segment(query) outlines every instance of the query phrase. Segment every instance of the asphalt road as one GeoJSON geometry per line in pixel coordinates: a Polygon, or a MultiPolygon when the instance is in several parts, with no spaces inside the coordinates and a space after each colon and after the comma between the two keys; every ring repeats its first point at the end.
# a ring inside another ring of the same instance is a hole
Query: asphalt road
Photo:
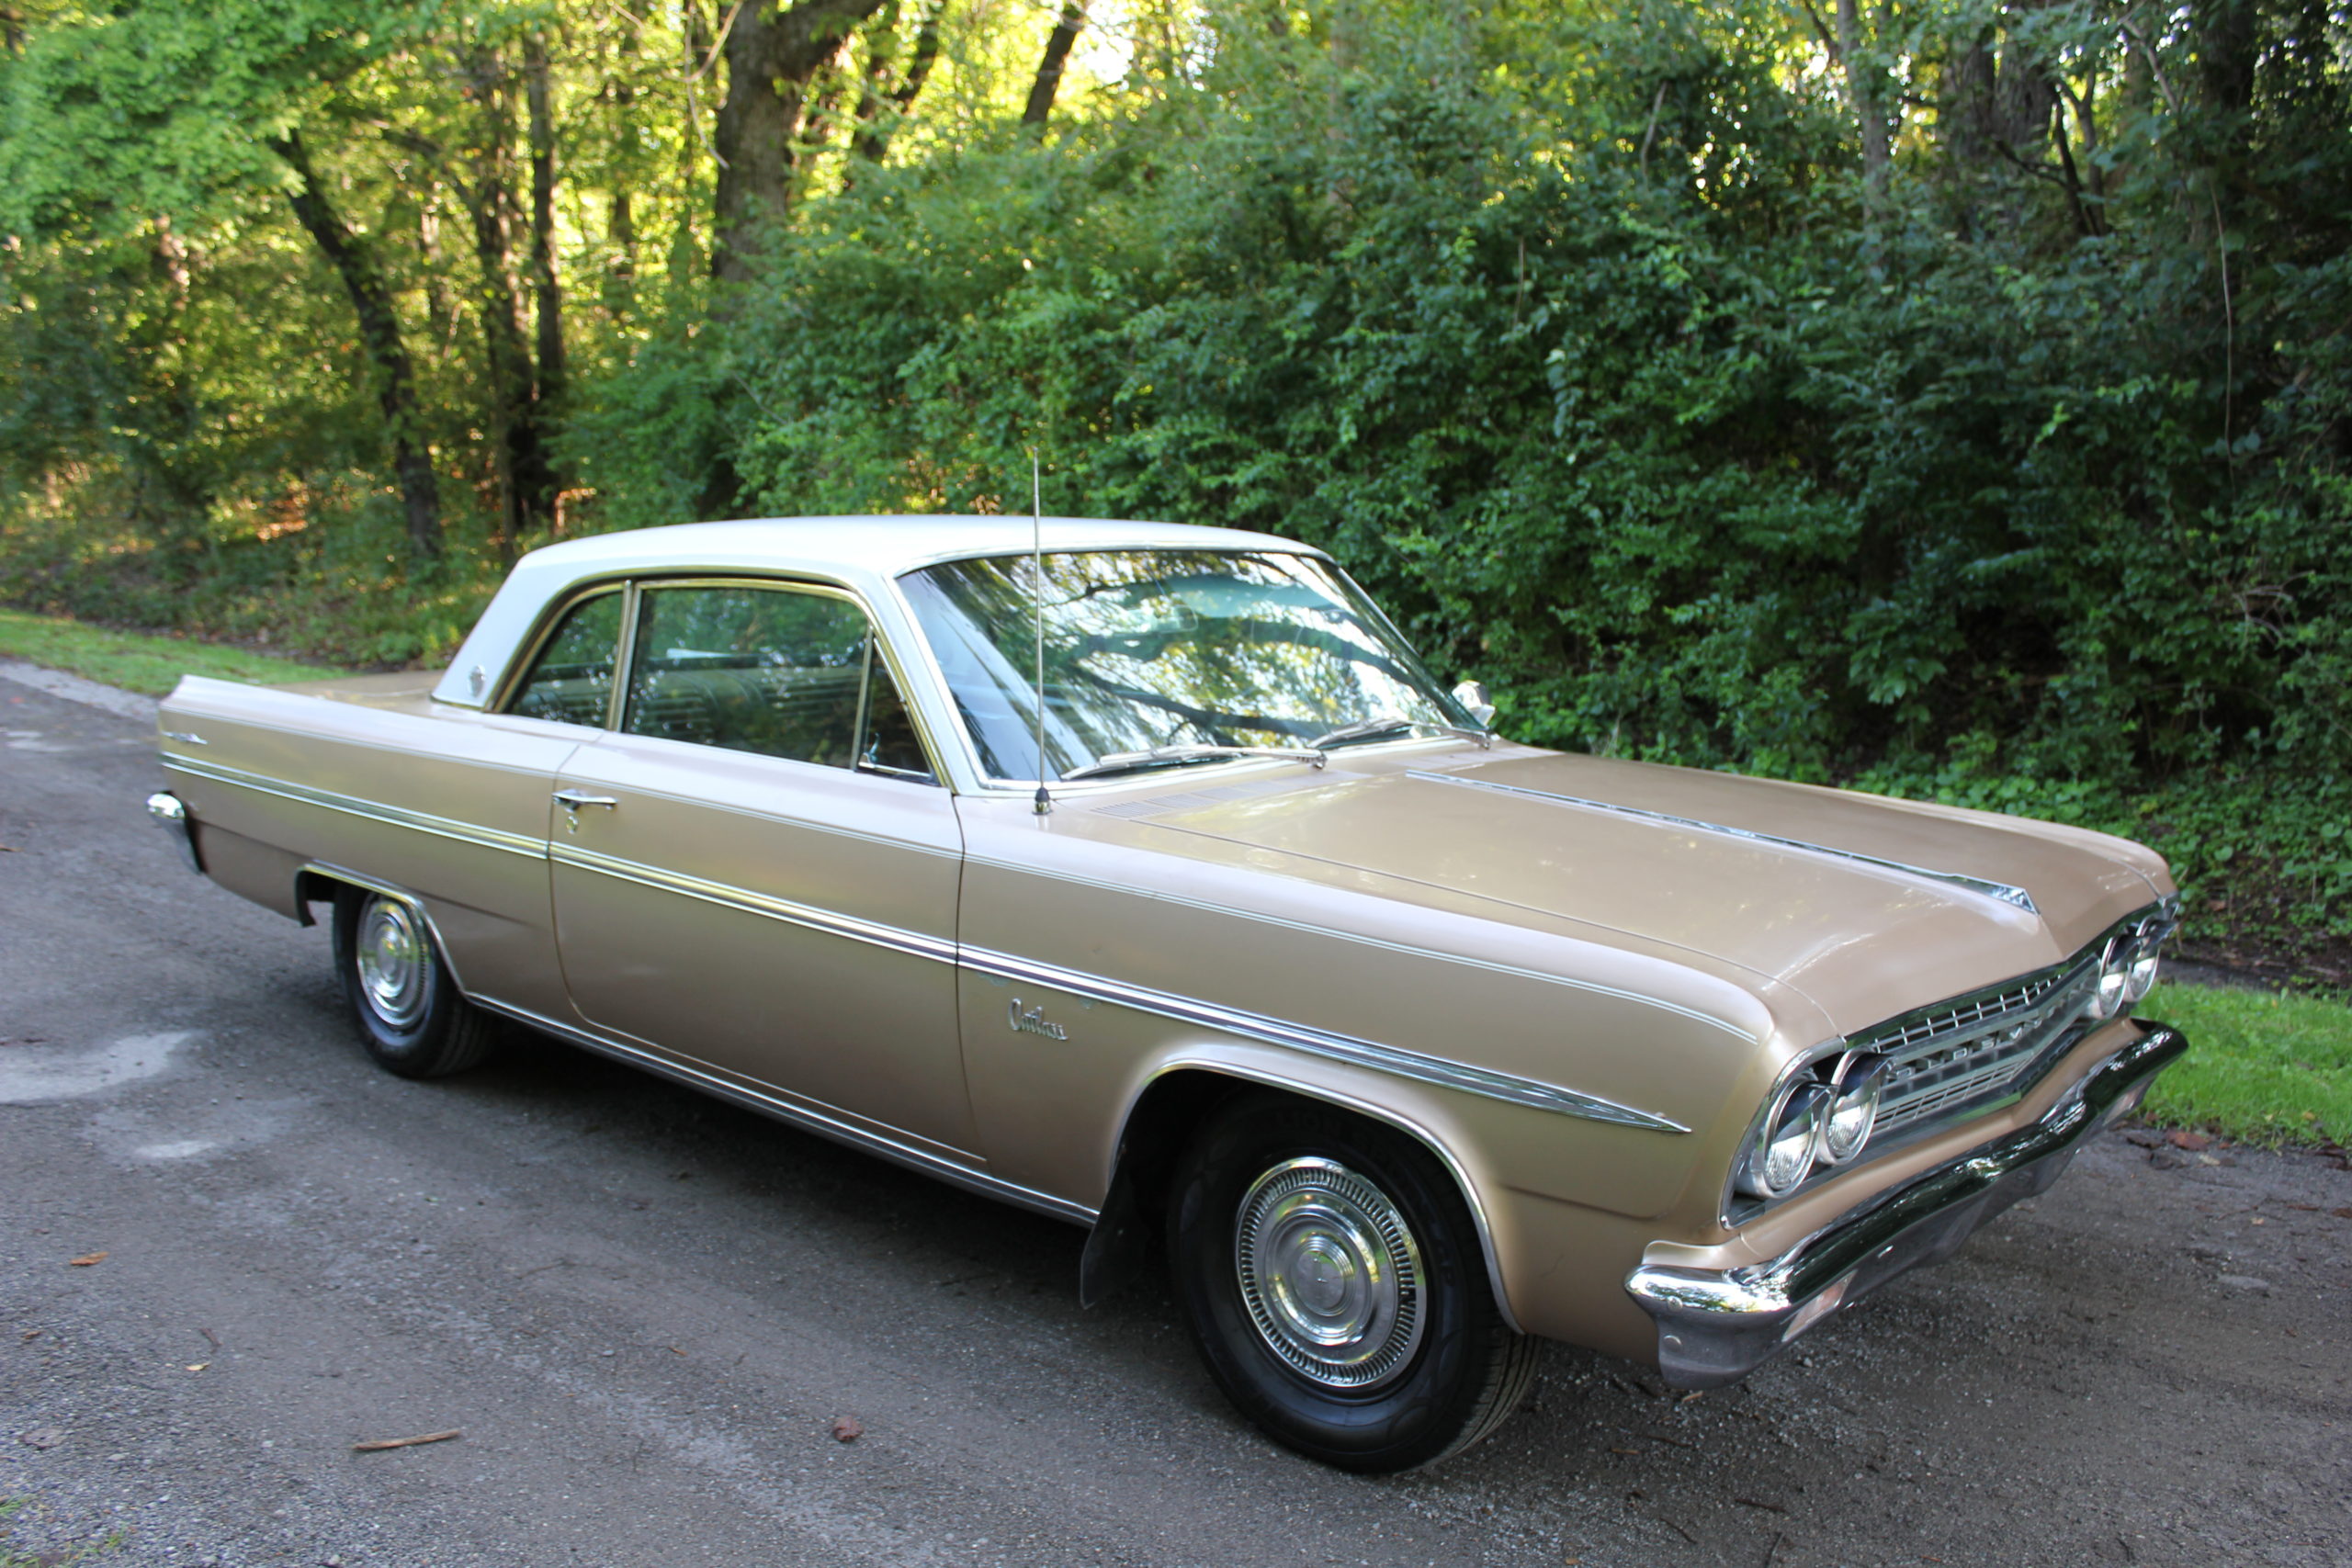
{"type": "Polygon", "coordinates": [[[0,676],[0,1564],[2346,1564],[2352,1549],[2352,1176],[2317,1157],[2148,1148],[2114,1134],[1945,1267],[1906,1279],[1737,1388],[1680,1400],[1628,1365],[1556,1347],[1528,1407],[1488,1444],[1433,1471],[1379,1481],[1347,1477],[1287,1455],[1228,1414],[1156,1288],[1086,1312],[1074,1295],[1079,1231],[999,1207],[551,1043],[524,1041],[491,1067],[435,1085],[395,1081],[366,1063],[338,1010],[322,931],[298,929],[190,875],[140,807],[160,779],[142,724],[0,676]],[[369,1453],[354,1443],[454,1429],[454,1440],[369,1453]]]}

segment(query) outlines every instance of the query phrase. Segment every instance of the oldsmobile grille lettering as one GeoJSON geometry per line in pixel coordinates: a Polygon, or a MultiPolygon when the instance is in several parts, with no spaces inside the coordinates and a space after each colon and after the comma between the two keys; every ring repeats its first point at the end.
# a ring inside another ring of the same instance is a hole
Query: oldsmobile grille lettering
{"type": "Polygon", "coordinates": [[[1009,1026],[1013,1032],[1030,1033],[1060,1041],[1068,1040],[1068,1033],[1064,1027],[1045,1019],[1042,1005],[1035,1009],[1023,1010],[1022,998],[1015,997],[1009,1003],[1007,1012],[1009,1026]]]}

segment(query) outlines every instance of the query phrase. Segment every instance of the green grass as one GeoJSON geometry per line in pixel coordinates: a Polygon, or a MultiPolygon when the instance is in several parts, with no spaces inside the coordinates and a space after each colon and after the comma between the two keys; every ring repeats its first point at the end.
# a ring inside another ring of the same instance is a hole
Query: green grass
{"type": "Polygon", "coordinates": [[[262,683],[278,683],[328,677],[343,671],[242,649],[167,637],[107,630],[61,618],[0,609],[0,658],[21,660],[152,696],[165,695],[184,673],[262,683]]]}
{"type": "Polygon", "coordinates": [[[2193,1128],[2270,1147],[2290,1144],[2352,1143],[2352,1008],[2334,1000],[2290,994],[2162,984],[2134,1012],[2180,1027],[2189,1039],[2188,1055],[2157,1077],[2143,1115],[2159,1124],[2193,1128]]]}

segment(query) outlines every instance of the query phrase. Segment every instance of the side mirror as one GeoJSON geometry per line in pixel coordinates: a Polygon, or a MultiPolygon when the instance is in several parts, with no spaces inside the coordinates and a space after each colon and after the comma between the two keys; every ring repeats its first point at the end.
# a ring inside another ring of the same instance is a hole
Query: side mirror
{"type": "Polygon", "coordinates": [[[1479,682],[1466,681],[1453,688],[1452,696],[1466,709],[1476,723],[1482,727],[1489,727],[1496,711],[1486,687],[1479,682]]]}

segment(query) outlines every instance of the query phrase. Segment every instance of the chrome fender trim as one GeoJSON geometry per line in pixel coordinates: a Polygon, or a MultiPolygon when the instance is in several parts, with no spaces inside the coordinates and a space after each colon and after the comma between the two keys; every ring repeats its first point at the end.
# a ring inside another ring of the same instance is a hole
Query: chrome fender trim
{"type": "Polygon", "coordinates": [[[1667,1117],[1535,1080],[1460,1065],[1413,1052],[1002,953],[967,947],[962,952],[961,965],[978,973],[1050,987],[1403,1078],[1573,1117],[1679,1135],[1691,1129],[1667,1117]]]}
{"type": "Polygon", "coordinates": [[[302,925],[314,924],[309,917],[309,902],[301,894],[302,879],[311,875],[344,884],[390,898],[411,908],[424,924],[432,940],[439,958],[461,994],[471,999],[451,950],[422,897],[401,886],[323,862],[313,861],[305,863],[296,873],[295,904],[304,916],[302,925]]]}
{"type": "MultiPolygon", "coordinates": [[[[1442,1164],[1461,1193],[1473,1220],[1494,1301],[1508,1327],[1524,1333],[1505,1286],[1488,1209],[1480,1189],[1447,1144],[1429,1128],[1396,1111],[1324,1086],[1305,1083],[1209,1051],[1195,1050],[1166,1057],[1139,1084],[1121,1112],[1119,1149],[1126,1147],[1126,1130],[1137,1105],[1158,1081],[1179,1071],[1200,1071],[1247,1081],[1343,1109],[1396,1129],[1423,1145],[1442,1164]]],[[[1110,1179],[1114,1190],[1122,1173],[1114,1169],[1110,1179]]]]}

